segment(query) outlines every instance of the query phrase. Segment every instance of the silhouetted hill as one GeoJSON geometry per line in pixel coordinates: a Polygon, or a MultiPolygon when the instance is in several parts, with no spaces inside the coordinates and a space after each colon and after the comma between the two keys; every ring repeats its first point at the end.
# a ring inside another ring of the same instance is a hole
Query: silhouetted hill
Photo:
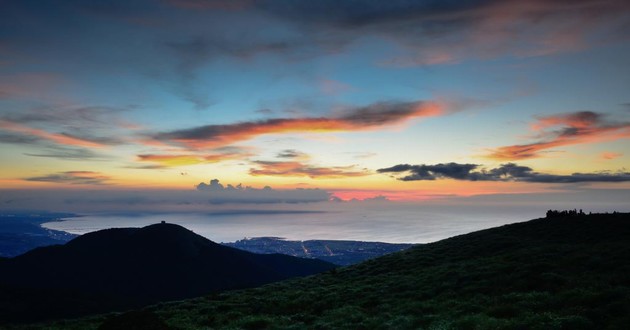
{"type": "MultiPolygon", "coordinates": [[[[338,269],[311,277],[280,282],[253,289],[227,292],[195,299],[147,307],[143,311],[178,329],[222,328],[239,329],[585,329],[627,329],[630,319],[630,214],[599,214],[554,217],[498,227],[415,247],[352,266],[338,269]]],[[[96,316],[92,318],[55,325],[69,329],[95,329],[109,316],[96,316]]],[[[124,314],[110,321],[132,319],[124,314]]]]}
{"type": "Polygon", "coordinates": [[[83,235],[63,245],[38,248],[20,256],[0,261],[0,282],[3,290],[1,315],[3,319],[32,319],[38,316],[63,316],[93,311],[132,307],[155,302],[193,297],[228,289],[251,287],[296,276],[302,276],[333,269],[334,265],[322,261],[297,258],[284,255],[259,255],[217,244],[177,225],[171,224],[158,224],[140,228],[127,228],[103,230],[83,235]],[[46,290],[46,298],[39,297],[42,290],[46,290]]]}

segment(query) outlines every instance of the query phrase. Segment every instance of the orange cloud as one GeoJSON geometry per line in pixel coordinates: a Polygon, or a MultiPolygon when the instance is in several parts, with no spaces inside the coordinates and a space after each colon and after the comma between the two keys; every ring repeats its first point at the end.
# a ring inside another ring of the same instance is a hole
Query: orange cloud
{"type": "Polygon", "coordinates": [[[215,163],[227,160],[241,159],[250,155],[247,154],[237,153],[230,153],[228,154],[198,155],[186,154],[188,155],[162,155],[150,154],[138,155],[138,160],[143,161],[154,162],[166,167],[171,167],[209,163],[215,163]]]}
{"type": "Polygon", "coordinates": [[[66,145],[86,147],[104,147],[104,144],[79,138],[63,133],[50,133],[43,130],[30,127],[15,123],[0,120],[0,128],[28,135],[34,136],[54,142],[59,144],[66,145]]]}
{"type": "Polygon", "coordinates": [[[355,166],[337,167],[320,167],[304,164],[300,162],[285,162],[259,161],[254,163],[260,167],[250,169],[249,174],[256,176],[264,175],[269,176],[308,177],[313,178],[335,178],[358,177],[372,174],[365,170],[355,170],[355,166]]]}
{"type": "Polygon", "coordinates": [[[444,112],[441,106],[435,103],[427,102],[408,102],[390,103],[376,103],[369,106],[354,109],[343,116],[337,117],[302,118],[282,118],[260,121],[221,125],[210,125],[156,134],[153,139],[190,148],[211,148],[229,145],[236,142],[247,140],[266,134],[280,134],[314,132],[362,131],[402,122],[413,118],[438,116],[444,112]]]}
{"type": "Polygon", "coordinates": [[[605,122],[602,114],[587,111],[553,116],[541,117],[536,122],[531,125],[532,130],[539,132],[536,136],[539,141],[526,144],[505,146],[494,149],[485,157],[498,160],[519,160],[540,157],[542,153],[555,147],[589,143],[593,143],[630,138],[630,123],[626,122],[618,123],[611,123],[605,122]],[[550,131],[547,129],[559,127],[560,128],[550,131]]]}
{"type": "Polygon", "coordinates": [[[604,152],[599,156],[603,159],[610,160],[618,158],[624,155],[622,153],[612,152],[604,152]]]}

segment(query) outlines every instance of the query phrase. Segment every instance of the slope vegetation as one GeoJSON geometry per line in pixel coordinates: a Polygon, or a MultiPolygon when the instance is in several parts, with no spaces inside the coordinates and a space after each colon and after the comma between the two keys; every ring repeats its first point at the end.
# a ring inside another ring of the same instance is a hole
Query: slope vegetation
{"type": "MultiPolygon", "coordinates": [[[[312,277],[281,282],[254,289],[207,296],[202,298],[153,306],[142,311],[156,317],[175,329],[219,328],[224,329],[445,329],[627,329],[630,319],[630,214],[602,214],[598,215],[579,215],[535,220],[481,231],[425,245],[312,277]]],[[[104,321],[111,322],[120,316],[108,317],[103,316],[64,326],[96,327],[104,321]]]]}

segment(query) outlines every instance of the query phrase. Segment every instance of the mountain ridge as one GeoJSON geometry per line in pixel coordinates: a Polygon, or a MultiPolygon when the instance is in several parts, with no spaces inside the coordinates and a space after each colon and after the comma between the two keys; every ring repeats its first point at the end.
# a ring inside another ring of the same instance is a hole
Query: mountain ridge
{"type": "MultiPolygon", "coordinates": [[[[310,260],[281,255],[259,255],[217,244],[178,225],[162,223],[140,228],[116,228],[89,233],[74,239],[64,245],[41,247],[14,258],[3,260],[0,264],[0,285],[7,290],[18,288],[33,290],[57,290],[61,296],[64,291],[77,291],[79,295],[94,296],[87,303],[98,306],[100,301],[108,302],[101,310],[112,310],[114,305],[120,308],[136,307],[161,301],[188,298],[224,290],[250,287],[298,276],[304,276],[335,268],[334,265],[318,260],[310,260]]],[[[13,313],[28,316],[29,311],[13,309],[13,313]]],[[[3,305],[10,305],[10,301],[5,300],[3,305]]],[[[72,303],[67,304],[70,313],[72,303]]]]}

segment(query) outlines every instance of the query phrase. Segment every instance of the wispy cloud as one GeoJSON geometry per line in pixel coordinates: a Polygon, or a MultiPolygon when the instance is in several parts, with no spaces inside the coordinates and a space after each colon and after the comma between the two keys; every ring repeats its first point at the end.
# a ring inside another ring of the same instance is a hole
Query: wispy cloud
{"type": "Polygon", "coordinates": [[[152,138],[159,141],[192,148],[210,148],[226,146],[236,142],[252,139],[258,136],[268,134],[282,134],[312,132],[331,132],[367,130],[398,123],[414,118],[438,116],[444,113],[443,109],[436,103],[417,101],[419,102],[380,102],[364,107],[355,108],[340,116],[336,117],[294,118],[281,118],[222,125],[209,125],[155,134],[152,138]]]}
{"type": "Polygon", "coordinates": [[[511,181],[537,183],[570,183],[593,182],[626,182],[630,181],[630,172],[623,172],[611,173],[607,172],[591,173],[573,173],[569,175],[560,175],[535,172],[532,168],[511,163],[504,164],[496,168],[486,169],[477,164],[442,163],[444,164],[427,165],[425,164],[417,165],[401,164],[386,168],[378,169],[377,172],[382,173],[393,173],[398,180],[405,181],[414,181],[448,179],[468,181],[511,181]]]}
{"type": "Polygon", "coordinates": [[[170,167],[210,163],[215,163],[228,160],[242,159],[248,157],[248,154],[236,153],[226,153],[222,154],[199,155],[191,154],[144,154],[138,155],[138,160],[157,163],[164,167],[170,167]]]}
{"type": "Polygon", "coordinates": [[[129,110],[125,108],[102,106],[49,106],[47,107],[39,107],[17,112],[10,112],[2,115],[2,119],[11,122],[21,124],[30,124],[39,123],[60,125],[67,128],[77,129],[86,128],[90,129],[111,128],[113,124],[118,127],[124,127],[128,129],[134,129],[138,127],[122,118],[122,114],[129,110]]]}
{"type": "Polygon", "coordinates": [[[253,4],[253,0],[167,0],[166,2],[171,5],[178,8],[192,10],[214,10],[218,9],[223,10],[238,10],[246,8],[253,4]]]}
{"type": "Polygon", "coordinates": [[[603,152],[600,156],[602,159],[609,160],[615,159],[623,156],[623,154],[622,153],[614,152],[603,152]]]}
{"type": "Polygon", "coordinates": [[[56,183],[72,184],[81,185],[100,185],[105,184],[111,178],[98,172],[88,171],[67,171],[65,172],[55,173],[43,176],[25,178],[24,180],[29,181],[47,182],[56,183]]]}
{"type": "Polygon", "coordinates": [[[67,160],[75,160],[80,161],[90,159],[90,160],[105,159],[103,156],[96,153],[89,149],[81,148],[71,148],[59,146],[50,146],[38,153],[24,153],[25,155],[34,157],[38,157],[53,158],[67,160]]]}
{"type": "Polygon", "coordinates": [[[272,14],[279,18],[301,26],[318,26],[314,38],[334,42],[342,48],[365,35],[379,36],[397,43],[404,49],[404,55],[382,62],[394,65],[430,65],[454,63],[471,58],[485,58],[505,55],[522,56],[538,56],[583,49],[601,41],[601,35],[608,35],[606,42],[616,39],[623,39],[623,28],[629,17],[628,11],[630,5],[622,1],[591,1],[585,0],[566,2],[542,1],[495,1],[453,2],[409,1],[363,2],[359,5],[352,1],[300,1],[288,7],[284,2],[272,1],[259,3],[259,8],[272,14]]]}
{"type": "Polygon", "coordinates": [[[323,178],[342,178],[366,176],[372,174],[372,173],[364,169],[358,169],[354,166],[328,167],[322,167],[311,165],[296,161],[285,162],[267,161],[256,161],[255,163],[258,167],[250,169],[249,174],[256,176],[275,176],[298,177],[323,178]]]}
{"type": "Polygon", "coordinates": [[[64,145],[87,147],[95,147],[97,148],[106,146],[106,144],[99,141],[73,136],[72,134],[66,133],[50,133],[44,130],[23,125],[16,123],[0,120],[0,128],[14,132],[33,136],[59,144],[64,145]]]}
{"type": "Polygon", "coordinates": [[[516,160],[540,157],[543,152],[556,147],[587,143],[591,143],[630,138],[630,122],[617,122],[607,121],[603,114],[587,111],[550,116],[541,117],[530,126],[536,133],[534,137],[537,141],[531,143],[506,146],[500,147],[492,150],[486,157],[499,160],[516,160]]]}
{"type": "Polygon", "coordinates": [[[11,132],[2,132],[0,135],[0,143],[13,144],[33,144],[37,143],[42,140],[39,137],[31,135],[17,133],[11,132]]]}
{"type": "Polygon", "coordinates": [[[286,149],[281,151],[275,156],[278,158],[286,159],[301,160],[307,160],[311,157],[307,154],[294,149],[286,149]]]}
{"type": "Polygon", "coordinates": [[[122,118],[121,114],[127,109],[121,108],[93,106],[73,107],[38,107],[20,111],[9,111],[0,115],[0,128],[8,132],[0,136],[0,141],[5,143],[50,145],[51,143],[56,144],[58,149],[64,146],[91,148],[101,148],[121,144],[123,140],[118,133],[122,130],[127,133],[141,128],[140,127],[122,118]]]}

